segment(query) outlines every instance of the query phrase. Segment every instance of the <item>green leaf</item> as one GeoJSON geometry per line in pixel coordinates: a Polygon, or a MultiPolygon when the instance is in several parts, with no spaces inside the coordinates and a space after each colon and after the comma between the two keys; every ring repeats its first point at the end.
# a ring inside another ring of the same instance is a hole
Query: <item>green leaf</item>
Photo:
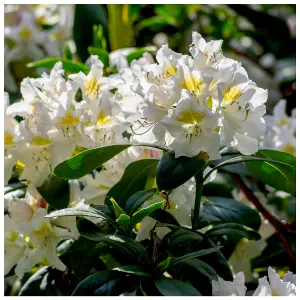
{"type": "Polygon", "coordinates": [[[80,234],[82,236],[90,240],[97,241],[99,241],[99,238],[103,237],[105,234],[106,233],[102,233],[99,227],[95,224],[87,219],[83,218],[80,218],[76,223],[78,231],[80,234]]]}
{"type": "Polygon", "coordinates": [[[76,46],[77,52],[82,61],[86,61],[90,55],[89,55],[88,51],[88,47],[92,45],[94,41],[93,39],[94,35],[93,29],[95,25],[101,25],[103,30],[103,38],[108,39],[108,26],[106,4],[76,4],[75,8],[74,19],[73,32],[73,36],[76,46]]]}
{"type": "Polygon", "coordinates": [[[139,210],[135,213],[133,215],[130,222],[130,226],[133,227],[138,223],[142,221],[143,218],[147,216],[154,211],[160,209],[164,202],[165,201],[160,201],[162,202],[155,203],[145,208],[139,210]]]}
{"type": "Polygon", "coordinates": [[[174,189],[183,184],[187,181],[197,173],[203,168],[207,161],[208,157],[200,154],[191,158],[183,156],[175,158],[175,151],[169,151],[163,156],[158,165],[157,170],[156,179],[159,190],[170,190],[174,189]]]}
{"type": "MultiPolygon", "coordinates": [[[[130,238],[124,236],[112,235],[108,235],[103,237],[99,239],[99,241],[110,246],[115,248],[119,251],[128,256],[129,256],[135,260],[140,262],[147,263],[149,259],[148,256],[146,249],[139,243],[135,241],[130,238]]],[[[101,247],[101,244],[96,245],[101,247]]]]}
{"type": "Polygon", "coordinates": [[[170,263],[172,258],[169,256],[164,260],[162,261],[157,265],[157,267],[162,273],[165,269],[167,269],[170,263]]]}
{"type": "Polygon", "coordinates": [[[62,66],[65,71],[72,73],[76,73],[82,71],[80,72],[88,73],[90,69],[89,68],[88,66],[76,61],[67,59],[65,58],[53,58],[49,57],[51,58],[46,58],[38,61],[34,61],[27,64],[28,69],[29,68],[41,68],[52,69],[57,62],[62,62],[62,66]]]}
{"type": "Polygon", "coordinates": [[[112,50],[129,47],[133,45],[134,41],[133,36],[134,32],[133,31],[132,25],[129,19],[129,10],[128,8],[129,4],[111,4],[107,5],[108,15],[108,26],[110,41],[110,45],[112,50]]]}
{"type": "Polygon", "coordinates": [[[130,63],[134,60],[136,60],[143,56],[144,53],[153,53],[153,51],[150,51],[146,48],[142,48],[138,49],[132,52],[126,56],[126,58],[128,62],[129,63],[130,63]]]}
{"type": "Polygon", "coordinates": [[[201,296],[200,292],[199,292],[193,287],[181,281],[173,279],[161,278],[155,280],[155,283],[158,290],[159,290],[162,295],[167,296],[201,296]]]}
{"type": "Polygon", "coordinates": [[[112,269],[115,270],[119,272],[122,272],[138,276],[143,277],[152,277],[152,275],[147,272],[143,271],[142,269],[135,265],[128,265],[117,268],[112,269]]]}
{"type": "Polygon", "coordinates": [[[44,267],[40,269],[29,278],[22,287],[19,293],[19,296],[58,296],[59,294],[58,290],[57,289],[54,274],[58,272],[57,270],[54,270],[50,267],[44,267]]]}
{"type": "Polygon", "coordinates": [[[120,215],[125,215],[123,214],[127,215],[126,214],[124,211],[112,197],[108,200],[110,200],[113,206],[116,217],[119,218],[120,215]]]}
{"type": "Polygon", "coordinates": [[[203,203],[203,209],[200,215],[200,220],[198,228],[202,228],[208,225],[216,224],[221,223],[237,223],[258,230],[261,224],[261,219],[257,211],[240,202],[233,199],[228,198],[216,197],[205,197],[203,203]]]}
{"type": "Polygon", "coordinates": [[[63,162],[56,166],[54,170],[54,174],[59,177],[66,179],[76,179],[82,177],[87,174],[91,172],[98,167],[115,156],[116,155],[131,146],[130,144],[125,144],[123,145],[113,145],[96,148],[86,150],[63,162]]]}
{"type": "Polygon", "coordinates": [[[133,279],[129,280],[123,273],[116,271],[111,270],[107,271],[104,271],[92,274],[80,282],[74,291],[72,296],[117,296],[121,294],[129,288],[129,283],[133,279]]]}
{"type": "Polygon", "coordinates": [[[283,152],[272,150],[260,150],[256,155],[260,159],[265,161],[260,162],[250,161],[246,163],[248,167],[251,171],[254,177],[278,190],[284,191],[293,195],[296,195],[296,158],[292,155],[283,152]]]}
{"type": "Polygon", "coordinates": [[[208,264],[202,261],[195,258],[187,260],[186,259],[185,263],[197,270],[197,271],[211,280],[217,280],[218,277],[216,271],[208,264]]]}
{"type": "Polygon", "coordinates": [[[260,234],[256,231],[248,227],[244,226],[240,224],[232,223],[229,223],[225,224],[220,224],[215,226],[207,231],[204,236],[206,238],[211,238],[213,237],[226,235],[228,236],[232,235],[232,236],[240,238],[241,237],[247,238],[249,240],[258,240],[261,238],[260,234]]]}
{"type": "Polygon", "coordinates": [[[88,209],[82,208],[68,208],[56,211],[54,211],[44,217],[48,218],[69,216],[88,217],[104,219],[112,225],[115,226],[114,222],[111,218],[101,211],[99,211],[90,207],[88,209]]]}
{"type": "Polygon", "coordinates": [[[120,227],[126,231],[127,231],[128,227],[130,223],[130,218],[129,216],[125,214],[121,214],[117,220],[116,221],[120,226],[120,227]]]}
{"type": "Polygon", "coordinates": [[[160,16],[153,16],[148,18],[147,18],[138,23],[136,29],[139,31],[146,28],[149,28],[155,32],[159,32],[162,28],[168,25],[174,25],[172,24],[168,24],[168,21],[164,18],[160,16]]]}
{"type": "Polygon", "coordinates": [[[186,229],[182,228],[178,227],[180,228],[174,230],[166,235],[165,238],[169,240],[169,246],[172,247],[177,247],[183,245],[185,245],[193,241],[197,241],[199,242],[203,240],[203,237],[199,233],[186,229]]]}
{"type": "Polygon", "coordinates": [[[49,204],[53,207],[57,209],[62,209],[68,207],[70,199],[70,189],[68,181],[65,180],[57,177],[53,175],[50,175],[44,182],[41,186],[36,188],[41,195],[47,202],[49,204]]]}
{"type": "Polygon", "coordinates": [[[222,247],[214,247],[210,248],[193,252],[187,254],[180,257],[174,257],[171,262],[169,266],[170,267],[176,265],[189,259],[194,258],[201,256],[203,256],[217,251],[222,247]]]}
{"type": "Polygon", "coordinates": [[[154,188],[152,189],[139,191],[133,194],[126,202],[124,209],[127,214],[132,215],[143,203],[156,194],[156,189],[154,188]]]}
{"type": "Polygon", "coordinates": [[[156,210],[152,212],[149,216],[158,221],[161,223],[170,224],[178,226],[180,226],[180,225],[173,215],[166,211],[161,209],[162,210],[156,210]]]}
{"type": "Polygon", "coordinates": [[[88,50],[91,55],[97,55],[104,65],[106,67],[110,66],[109,65],[109,53],[104,49],[93,47],[89,47],[88,50]]]}
{"type": "Polygon", "coordinates": [[[81,280],[87,276],[88,276],[91,270],[94,269],[101,271],[107,269],[104,263],[99,257],[103,250],[95,247],[98,242],[84,237],[80,236],[65,252],[60,255],[60,258],[67,267],[69,272],[75,274],[77,280],[81,280]]]}
{"type": "Polygon", "coordinates": [[[133,162],[127,166],[121,180],[110,189],[107,195],[107,199],[113,197],[122,208],[126,206],[126,201],[134,194],[138,191],[144,190],[146,184],[150,178],[154,180],[156,169],[159,160],[153,159],[143,159],[133,162]]]}

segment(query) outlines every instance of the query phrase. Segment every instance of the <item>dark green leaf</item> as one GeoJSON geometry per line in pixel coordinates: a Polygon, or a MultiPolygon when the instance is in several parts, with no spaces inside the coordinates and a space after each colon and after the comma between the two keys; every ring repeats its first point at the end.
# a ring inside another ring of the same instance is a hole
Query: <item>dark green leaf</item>
{"type": "Polygon", "coordinates": [[[173,215],[164,210],[160,209],[162,210],[157,210],[152,212],[149,216],[158,221],[161,223],[170,224],[178,226],[180,226],[180,225],[173,215]]]}
{"type": "Polygon", "coordinates": [[[55,272],[58,272],[50,267],[43,267],[31,276],[26,282],[21,289],[19,293],[19,296],[58,296],[59,294],[58,290],[56,289],[56,285],[54,276],[53,276],[55,272]]]}
{"type": "Polygon", "coordinates": [[[154,195],[156,194],[156,189],[154,188],[152,189],[139,191],[132,195],[126,202],[124,209],[127,214],[131,215],[146,201],[154,195]]]}
{"type": "Polygon", "coordinates": [[[142,221],[143,218],[147,216],[154,211],[160,209],[164,202],[164,201],[156,203],[155,203],[145,208],[143,208],[139,210],[135,213],[133,215],[130,222],[130,226],[133,227],[138,223],[142,221]]]}
{"type": "Polygon", "coordinates": [[[80,72],[88,73],[90,69],[89,68],[88,66],[73,60],[71,60],[64,58],[46,58],[41,60],[32,62],[27,64],[27,67],[32,68],[43,68],[52,69],[57,62],[62,62],[62,68],[66,71],[72,73],[76,73],[82,71],[80,72]]]}
{"type": "Polygon", "coordinates": [[[143,271],[142,269],[135,265],[125,265],[127,266],[123,266],[118,268],[113,269],[119,272],[122,272],[138,276],[143,277],[151,277],[152,275],[147,272],[143,271]]]}
{"type": "Polygon", "coordinates": [[[296,194],[296,158],[292,155],[286,153],[273,150],[261,150],[255,155],[259,158],[267,161],[258,162],[252,161],[246,163],[248,167],[251,171],[254,177],[258,179],[264,183],[269,185],[277,189],[277,190],[281,190],[294,195],[296,194]]]}
{"type": "Polygon", "coordinates": [[[113,197],[121,207],[125,207],[126,201],[134,194],[138,191],[144,190],[147,182],[149,178],[154,179],[155,175],[156,167],[159,161],[155,159],[143,159],[131,163],[127,167],[120,181],[110,189],[108,193],[107,198],[113,197]]]}
{"type": "MultiPolygon", "coordinates": [[[[129,256],[137,261],[144,262],[145,264],[148,260],[148,257],[146,249],[139,243],[135,241],[130,238],[124,236],[112,235],[106,235],[108,236],[101,237],[99,241],[110,246],[115,248],[119,251],[128,256],[129,256]]],[[[99,247],[102,244],[98,244],[99,247]]]]}
{"type": "Polygon", "coordinates": [[[229,236],[231,235],[235,237],[239,238],[243,237],[248,239],[249,240],[258,240],[261,238],[260,234],[256,231],[248,227],[244,226],[240,224],[232,223],[228,223],[226,224],[220,224],[215,226],[207,231],[204,236],[206,238],[210,237],[209,238],[213,237],[226,235],[229,236]]]}
{"type": "Polygon", "coordinates": [[[88,50],[91,55],[97,55],[104,65],[106,67],[110,66],[109,65],[109,53],[104,49],[97,48],[93,47],[89,47],[88,50]]]}
{"type": "Polygon", "coordinates": [[[167,269],[170,263],[172,258],[169,256],[164,260],[162,261],[157,265],[157,267],[162,273],[165,269],[167,269]]]}
{"type": "Polygon", "coordinates": [[[155,280],[156,288],[160,291],[162,295],[167,296],[201,296],[201,294],[193,287],[181,281],[173,279],[161,278],[155,280]]]}
{"type": "Polygon", "coordinates": [[[47,202],[49,204],[53,207],[57,209],[62,209],[68,207],[70,199],[70,189],[68,181],[65,180],[57,177],[53,175],[50,175],[44,182],[41,186],[36,188],[41,195],[47,202]]]}
{"type": "Polygon", "coordinates": [[[211,280],[217,280],[217,274],[215,270],[208,264],[202,261],[195,258],[187,260],[186,259],[185,263],[192,267],[211,280]]]}
{"type": "Polygon", "coordinates": [[[128,289],[128,279],[125,275],[120,272],[111,270],[109,271],[104,271],[92,274],[79,283],[71,296],[117,296],[121,294],[128,289]]]}
{"type": "Polygon", "coordinates": [[[169,246],[172,247],[177,247],[181,245],[185,245],[190,242],[193,241],[198,241],[200,242],[203,238],[200,234],[187,229],[182,228],[178,228],[180,229],[174,230],[166,235],[165,238],[169,240],[169,246]]]}
{"type": "Polygon", "coordinates": [[[222,223],[237,223],[258,230],[261,223],[261,219],[257,211],[240,202],[233,199],[217,197],[211,197],[207,198],[204,198],[203,205],[203,209],[200,215],[200,219],[199,228],[202,228],[208,225],[222,223]]]}
{"type": "Polygon", "coordinates": [[[149,53],[150,51],[150,53],[152,52],[145,48],[142,48],[138,49],[132,52],[126,56],[126,58],[128,62],[129,63],[131,63],[135,58],[136,60],[143,56],[144,53],[149,53]]]}
{"type": "Polygon", "coordinates": [[[213,247],[211,248],[205,249],[189,253],[180,257],[174,257],[169,265],[170,267],[185,261],[189,259],[194,258],[201,256],[203,256],[217,251],[222,247],[213,247]]]}
{"type": "Polygon", "coordinates": [[[76,179],[82,177],[87,174],[91,172],[95,169],[100,166],[104,163],[112,158],[119,153],[131,146],[130,144],[125,144],[123,145],[112,145],[96,148],[86,150],[63,162],[56,166],[54,170],[54,174],[59,177],[66,179],[76,179]]]}
{"type": "Polygon", "coordinates": [[[100,238],[105,235],[105,234],[101,232],[100,228],[92,222],[87,219],[83,218],[80,218],[77,222],[77,228],[79,233],[84,237],[90,240],[97,241],[99,241],[99,237],[100,238]]]}
{"type": "Polygon", "coordinates": [[[123,230],[127,231],[128,227],[130,223],[130,218],[129,216],[125,214],[121,214],[117,220],[116,221],[120,226],[123,230]]]}
{"type": "Polygon", "coordinates": [[[174,151],[169,151],[163,156],[158,165],[157,170],[156,179],[159,190],[171,190],[176,188],[181,185],[187,181],[202,169],[207,161],[207,156],[200,154],[191,158],[183,156],[176,158],[174,151]]]}

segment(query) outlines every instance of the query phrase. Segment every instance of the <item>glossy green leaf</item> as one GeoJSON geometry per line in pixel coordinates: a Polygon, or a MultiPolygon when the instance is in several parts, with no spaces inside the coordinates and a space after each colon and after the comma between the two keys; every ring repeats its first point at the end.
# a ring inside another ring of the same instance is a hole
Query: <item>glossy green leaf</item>
{"type": "Polygon", "coordinates": [[[76,223],[78,231],[82,236],[90,240],[97,241],[99,241],[99,237],[100,238],[106,234],[104,233],[102,233],[99,227],[95,224],[87,219],[83,218],[80,218],[76,223]]]}
{"type": "Polygon", "coordinates": [[[126,58],[128,62],[129,63],[130,63],[134,60],[136,60],[142,57],[144,53],[153,53],[153,51],[150,51],[146,48],[142,48],[138,49],[132,52],[126,56],[126,58]]]}
{"type": "Polygon", "coordinates": [[[253,176],[258,179],[264,183],[269,185],[277,189],[277,190],[281,190],[294,195],[296,194],[296,159],[293,155],[286,153],[274,150],[261,150],[255,155],[259,158],[266,161],[259,162],[251,161],[246,163],[248,167],[251,171],[253,176]]]}
{"type": "Polygon", "coordinates": [[[96,148],[86,150],[63,162],[56,166],[54,170],[54,174],[59,177],[66,179],[76,179],[82,177],[87,174],[91,172],[98,167],[115,156],[116,155],[131,146],[130,144],[125,144],[123,145],[112,145],[96,148]]]}
{"type": "Polygon", "coordinates": [[[205,249],[189,253],[180,257],[174,257],[171,262],[169,266],[170,267],[176,265],[189,259],[198,257],[203,256],[217,251],[222,247],[214,247],[206,249],[205,249]]]}
{"type": "Polygon", "coordinates": [[[208,264],[203,261],[199,260],[195,258],[191,258],[193,259],[186,260],[185,263],[190,266],[197,270],[197,271],[211,280],[217,280],[218,278],[216,271],[208,264]]]}
{"type": "Polygon", "coordinates": [[[104,49],[93,47],[89,47],[88,50],[91,55],[97,55],[100,60],[101,60],[105,67],[108,67],[109,65],[109,53],[104,49]]]}
{"type": "Polygon", "coordinates": [[[146,201],[156,194],[156,189],[154,188],[152,189],[139,191],[132,195],[126,202],[124,209],[127,214],[131,215],[146,201]]]}
{"type": "Polygon", "coordinates": [[[44,182],[40,187],[37,187],[37,190],[46,201],[49,204],[53,207],[57,209],[62,209],[68,207],[70,199],[70,189],[68,181],[65,180],[61,178],[59,178],[54,175],[50,175],[44,182]]]}
{"type": "Polygon", "coordinates": [[[194,232],[190,230],[182,228],[179,227],[178,229],[174,230],[166,235],[165,238],[169,240],[169,246],[173,248],[173,247],[177,247],[182,245],[186,245],[186,244],[194,241],[199,242],[203,239],[202,235],[196,232],[194,232]]]}
{"type": "Polygon", "coordinates": [[[135,213],[134,213],[132,217],[131,216],[130,226],[133,227],[138,223],[140,223],[143,219],[144,218],[150,214],[154,211],[160,209],[162,206],[164,202],[165,201],[161,201],[153,204],[145,208],[143,208],[139,210],[135,213]]]}
{"type": "Polygon", "coordinates": [[[65,58],[53,58],[49,57],[51,58],[46,58],[38,61],[34,61],[27,64],[27,67],[32,68],[41,68],[52,69],[57,62],[62,62],[62,67],[65,71],[73,73],[81,72],[88,73],[90,69],[89,68],[88,66],[76,61],[67,59],[65,58]]]}
{"type": "Polygon", "coordinates": [[[203,209],[200,215],[200,220],[198,228],[202,228],[208,225],[216,224],[221,223],[237,223],[258,230],[261,224],[261,219],[257,211],[244,204],[239,201],[232,199],[228,198],[216,197],[210,197],[204,198],[203,205],[203,209]]]}
{"type": "Polygon", "coordinates": [[[155,285],[162,295],[167,296],[201,296],[200,292],[190,285],[178,280],[172,279],[162,278],[160,278],[155,280],[155,285]]]}
{"type": "Polygon", "coordinates": [[[125,207],[127,200],[134,194],[138,191],[144,190],[146,185],[150,179],[154,182],[155,175],[156,169],[158,162],[158,160],[154,159],[143,159],[131,163],[127,167],[120,181],[110,189],[107,195],[107,199],[113,197],[116,201],[122,208],[125,207]]]}
{"type": "Polygon", "coordinates": [[[112,197],[108,200],[110,200],[113,206],[116,217],[119,218],[120,215],[124,215],[124,214],[126,215],[124,211],[112,197]]]}
{"type": "Polygon", "coordinates": [[[54,274],[58,272],[59,271],[54,270],[50,267],[42,267],[27,280],[20,290],[19,295],[20,296],[57,296],[59,295],[59,291],[58,291],[56,286],[54,274]]]}
{"type": "Polygon", "coordinates": [[[128,265],[113,269],[117,271],[138,276],[143,277],[152,277],[152,275],[147,272],[143,271],[142,269],[135,265],[128,265]]]}
{"type": "Polygon", "coordinates": [[[187,181],[202,169],[206,163],[208,157],[200,154],[191,158],[183,156],[175,158],[175,151],[169,151],[163,156],[158,165],[157,170],[156,179],[159,190],[171,190],[176,188],[181,185],[187,181]]]}
{"type": "Polygon", "coordinates": [[[126,278],[125,274],[117,271],[109,270],[111,271],[104,271],[92,274],[81,281],[73,292],[72,296],[117,296],[121,294],[128,289],[128,278],[126,278]]]}
{"type": "Polygon", "coordinates": [[[261,238],[260,234],[256,231],[248,227],[244,226],[240,224],[232,223],[228,223],[226,224],[220,224],[215,226],[207,231],[204,236],[206,238],[210,238],[218,236],[224,236],[222,235],[233,236],[239,238],[243,237],[248,239],[249,240],[258,240],[261,238]]]}
{"type": "Polygon", "coordinates": [[[125,214],[121,214],[116,221],[120,226],[122,229],[126,231],[127,230],[130,223],[130,218],[129,216],[125,214]]]}
{"type": "MultiPolygon", "coordinates": [[[[139,243],[130,238],[124,236],[114,235],[108,235],[103,237],[99,239],[99,241],[110,246],[115,248],[127,256],[129,256],[137,261],[144,262],[142,263],[147,263],[149,258],[146,249],[139,243]]],[[[98,244],[99,247],[102,244],[98,244]]]]}

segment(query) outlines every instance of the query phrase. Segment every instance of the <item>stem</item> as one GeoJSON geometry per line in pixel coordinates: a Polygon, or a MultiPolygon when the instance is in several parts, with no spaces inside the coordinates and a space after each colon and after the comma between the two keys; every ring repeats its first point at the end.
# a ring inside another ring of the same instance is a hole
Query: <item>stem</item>
{"type": "Polygon", "coordinates": [[[202,197],[203,183],[203,171],[199,172],[195,175],[196,184],[196,188],[195,201],[193,218],[192,223],[192,229],[193,231],[197,231],[197,228],[199,219],[201,202],[202,197]]]}
{"type": "Polygon", "coordinates": [[[254,204],[258,211],[260,211],[264,217],[266,219],[270,222],[277,231],[278,235],[281,240],[283,244],[285,249],[293,263],[296,263],[296,258],[286,237],[285,234],[292,231],[289,226],[289,225],[284,224],[274,216],[268,211],[266,209],[260,202],[259,200],[246,185],[243,181],[240,176],[232,173],[229,173],[233,180],[239,187],[241,189],[248,199],[248,200],[254,204]]]}

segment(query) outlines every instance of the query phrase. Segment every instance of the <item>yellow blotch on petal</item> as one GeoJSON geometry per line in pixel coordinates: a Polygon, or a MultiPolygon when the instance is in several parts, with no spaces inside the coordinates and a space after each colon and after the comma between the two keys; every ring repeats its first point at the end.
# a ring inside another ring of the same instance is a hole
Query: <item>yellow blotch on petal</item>
{"type": "Polygon", "coordinates": [[[288,153],[295,156],[296,152],[296,148],[292,145],[289,143],[288,143],[284,145],[281,150],[284,152],[288,153]]]}
{"type": "Polygon", "coordinates": [[[170,64],[165,68],[165,69],[162,75],[164,79],[166,79],[171,76],[175,75],[177,73],[177,69],[174,65],[170,64]]]}
{"type": "Polygon", "coordinates": [[[238,88],[230,86],[224,89],[222,93],[223,95],[223,100],[221,105],[224,106],[225,104],[225,106],[230,104],[237,99],[242,95],[241,91],[238,88]]]}
{"type": "Polygon", "coordinates": [[[14,140],[13,142],[14,137],[6,131],[4,131],[4,143],[6,146],[10,146],[14,145],[14,140]]]}
{"type": "Polygon", "coordinates": [[[194,76],[187,76],[189,77],[185,77],[185,79],[183,83],[181,85],[182,88],[185,89],[189,90],[192,93],[200,93],[201,90],[203,85],[204,81],[194,76]]]}
{"type": "Polygon", "coordinates": [[[33,138],[32,143],[33,145],[38,146],[43,146],[48,145],[52,143],[51,141],[38,136],[37,136],[33,138]]]}
{"type": "Polygon", "coordinates": [[[18,239],[18,235],[19,236],[17,232],[13,231],[11,231],[9,237],[5,239],[8,241],[13,242],[14,242],[18,239]]]}
{"type": "Polygon", "coordinates": [[[280,124],[281,127],[286,126],[288,126],[286,127],[290,129],[291,127],[287,120],[283,118],[281,118],[279,126],[280,124]]]}
{"type": "Polygon", "coordinates": [[[67,111],[65,115],[62,119],[57,122],[58,124],[68,126],[74,126],[79,123],[80,119],[79,117],[74,117],[70,111],[67,111]]]}
{"type": "Polygon", "coordinates": [[[97,124],[100,125],[104,125],[108,124],[111,120],[110,116],[108,116],[105,114],[103,109],[101,109],[98,115],[97,120],[97,124]]]}
{"type": "Polygon", "coordinates": [[[84,85],[85,91],[85,95],[91,98],[92,97],[97,93],[98,89],[100,89],[101,85],[99,84],[97,79],[96,77],[92,77],[92,78],[85,81],[84,85]]]}
{"type": "Polygon", "coordinates": [[[23,27],[20,31],[19,33],[21,38],[22,38],[22,39],[27,41],[31,39],[32,35],[32,31],[27,27],[23,27]]]}
{"type": "Polygon", "coordinates": [[[54,233],[53,229],[45,222],[43,222],[39,228],[37,230],[33,230],[32,232],[33,234],[46,236],[47,235],[53,235],[54,233]]]}
{"type": "Polygon", "coordinates": [[[186,110],[181,112],[180,113],[176,118],[177,121],[182,123],[189,124],[196,124],[200,123],[203,119],[205,115],[205,114],[202,113],[198,111],[190,110],[186,110]]]}

